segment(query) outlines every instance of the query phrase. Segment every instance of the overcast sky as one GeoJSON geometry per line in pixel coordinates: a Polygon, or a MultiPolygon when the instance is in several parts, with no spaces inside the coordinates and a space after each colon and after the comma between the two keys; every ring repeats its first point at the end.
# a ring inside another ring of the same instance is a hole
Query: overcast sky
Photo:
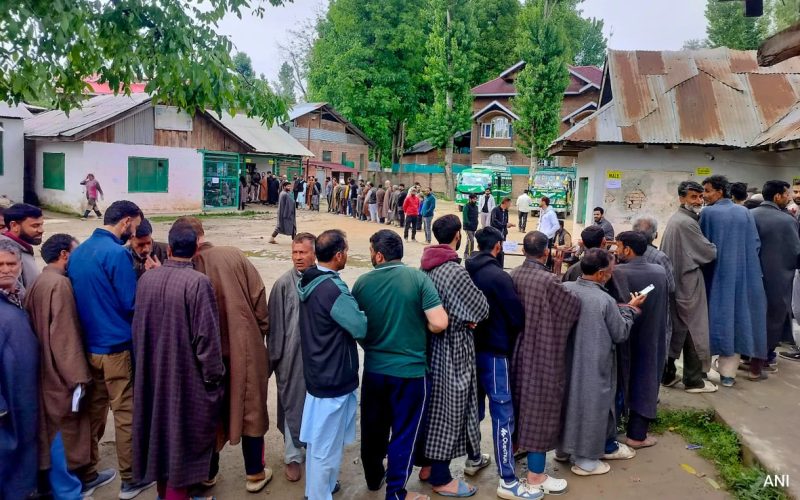
{"type": "MultiPolygon", "coordinates": [[[[617,49],[680,49],[685,40],[696,38],[705,38],[704,0],[585,0],[582,6],[585,16],[604,18],[606,34],[609,38],[609,47],[617,49]]],[[[314,17],[314,12],[327,6],[327,0],[296,0],[284,7],[266,7],[266,14],[262,20],[245,12],[241,20],[231,14],[220,24],[220,32],[231,37],[237,49],[250,55],[256,74],[264,73],[270,81],[275,79],[283,58],[277,45],[288,37],[287,30],[297,26],[305,19],[314,17]]]]}

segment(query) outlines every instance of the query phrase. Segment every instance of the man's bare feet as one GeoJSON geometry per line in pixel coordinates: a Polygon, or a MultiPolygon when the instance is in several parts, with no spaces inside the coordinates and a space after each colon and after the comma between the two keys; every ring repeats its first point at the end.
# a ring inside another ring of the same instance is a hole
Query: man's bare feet
{"type": "Polygon", "coordinates": [[[292,482],[296,482],[300,480],[302,472],[301,471],[301,467],[299,463],[295,462],[290,462],[292,463],[287,464],[285,468],[285,476],[288,481],[292,482]]]}

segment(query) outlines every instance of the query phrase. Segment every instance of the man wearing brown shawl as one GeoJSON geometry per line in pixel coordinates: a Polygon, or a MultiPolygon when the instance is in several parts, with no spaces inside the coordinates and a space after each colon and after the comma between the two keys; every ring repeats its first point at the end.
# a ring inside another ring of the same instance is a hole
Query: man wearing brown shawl
{"type": "MultiPolygon", "coordinates": [[[[265,287],[258,272],[242,251],[233,247],[216,247],[205,241],[202,223],[194,217],[182,217],[177,221],[190,224],[198,236],[198,251],[193,260],[196,269],[209,277],[213,285],[219,309],[222,352],[226,367],[225,388],[225,400],[223,404],[221,433],[218,437],[218,452],[227,440],[234,445],[241,441],[247,478],[246,489],[250,492],[257,492],[263,489],[272,478],[272,471],[264,465],[264,438],[268,425],[267,402],[268,368],[268,353],[265,342],[268,330],[268,313],[265,287]]],[[[215,453],[208,484],[215,484],[219,457],[215,453]]]]}
{"type": "Polygon", "coordinates": [[[565,492],[568,482],[545,475],[545,453],[557,447],[561,426],[561,418],[567,372],[566,365],[566,342],[580,314],[580,300],[563,286],[558,278],[544,266],[549,256],[548,237],[537,230],[526,234],[523,244],[526,261],[511,272],[512,281],[525,310],[525,327],[517,339],[511,361],[513,399],[515,406],[515,414],[518,418],[517,431],[519,449],[528,450],[528,483],[546,494],[565,492]]]}

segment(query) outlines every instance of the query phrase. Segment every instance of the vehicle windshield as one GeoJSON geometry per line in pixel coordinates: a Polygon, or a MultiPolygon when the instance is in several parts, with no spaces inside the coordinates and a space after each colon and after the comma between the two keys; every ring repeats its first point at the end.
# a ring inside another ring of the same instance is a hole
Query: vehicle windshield
{"type": "Polygon", "coordinates": [[[489,186],[491,183],[491,176],[487,174],[477,173],[461,173],[461,180],[460,184],[468,186],[489,186]]]}
{"type": "Polygon", "coordinates": [[[541,188],[563,189],[567,176],[562,174],[539,174],[535,176],[534,185],[541,188]]]}

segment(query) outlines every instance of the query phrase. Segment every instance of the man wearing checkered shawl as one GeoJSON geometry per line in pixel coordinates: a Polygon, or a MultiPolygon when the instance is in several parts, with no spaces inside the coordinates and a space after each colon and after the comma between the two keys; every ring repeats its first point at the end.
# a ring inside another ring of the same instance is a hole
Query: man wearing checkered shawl
{"type": "MultiPolygon", "coordinates": [[[[473,331],[475,325],[489,316],[489,306],[482,292],[475,286],[466,270],[461,265],[457,251],[461,242],[461,222],[456,215],[446,215],[433,223],[433,233],[439,244],[426,247],[422,257],[421,268],[431,279],[438,292],[449,318],[449,326],[444,332],[430,336],[430,369],[431,389],[426,434],[420,445],[425,464],[430,466],[430,482],[436,492],[461,493],[474,490],[472,486],[451,477],[449,466],[452,459],[463,455],[480,456],[480,437],[477,398],[477,385],[473,331]]],[[[424,480],[429,471],[424,469],[421,476],[424,480]]]]}

